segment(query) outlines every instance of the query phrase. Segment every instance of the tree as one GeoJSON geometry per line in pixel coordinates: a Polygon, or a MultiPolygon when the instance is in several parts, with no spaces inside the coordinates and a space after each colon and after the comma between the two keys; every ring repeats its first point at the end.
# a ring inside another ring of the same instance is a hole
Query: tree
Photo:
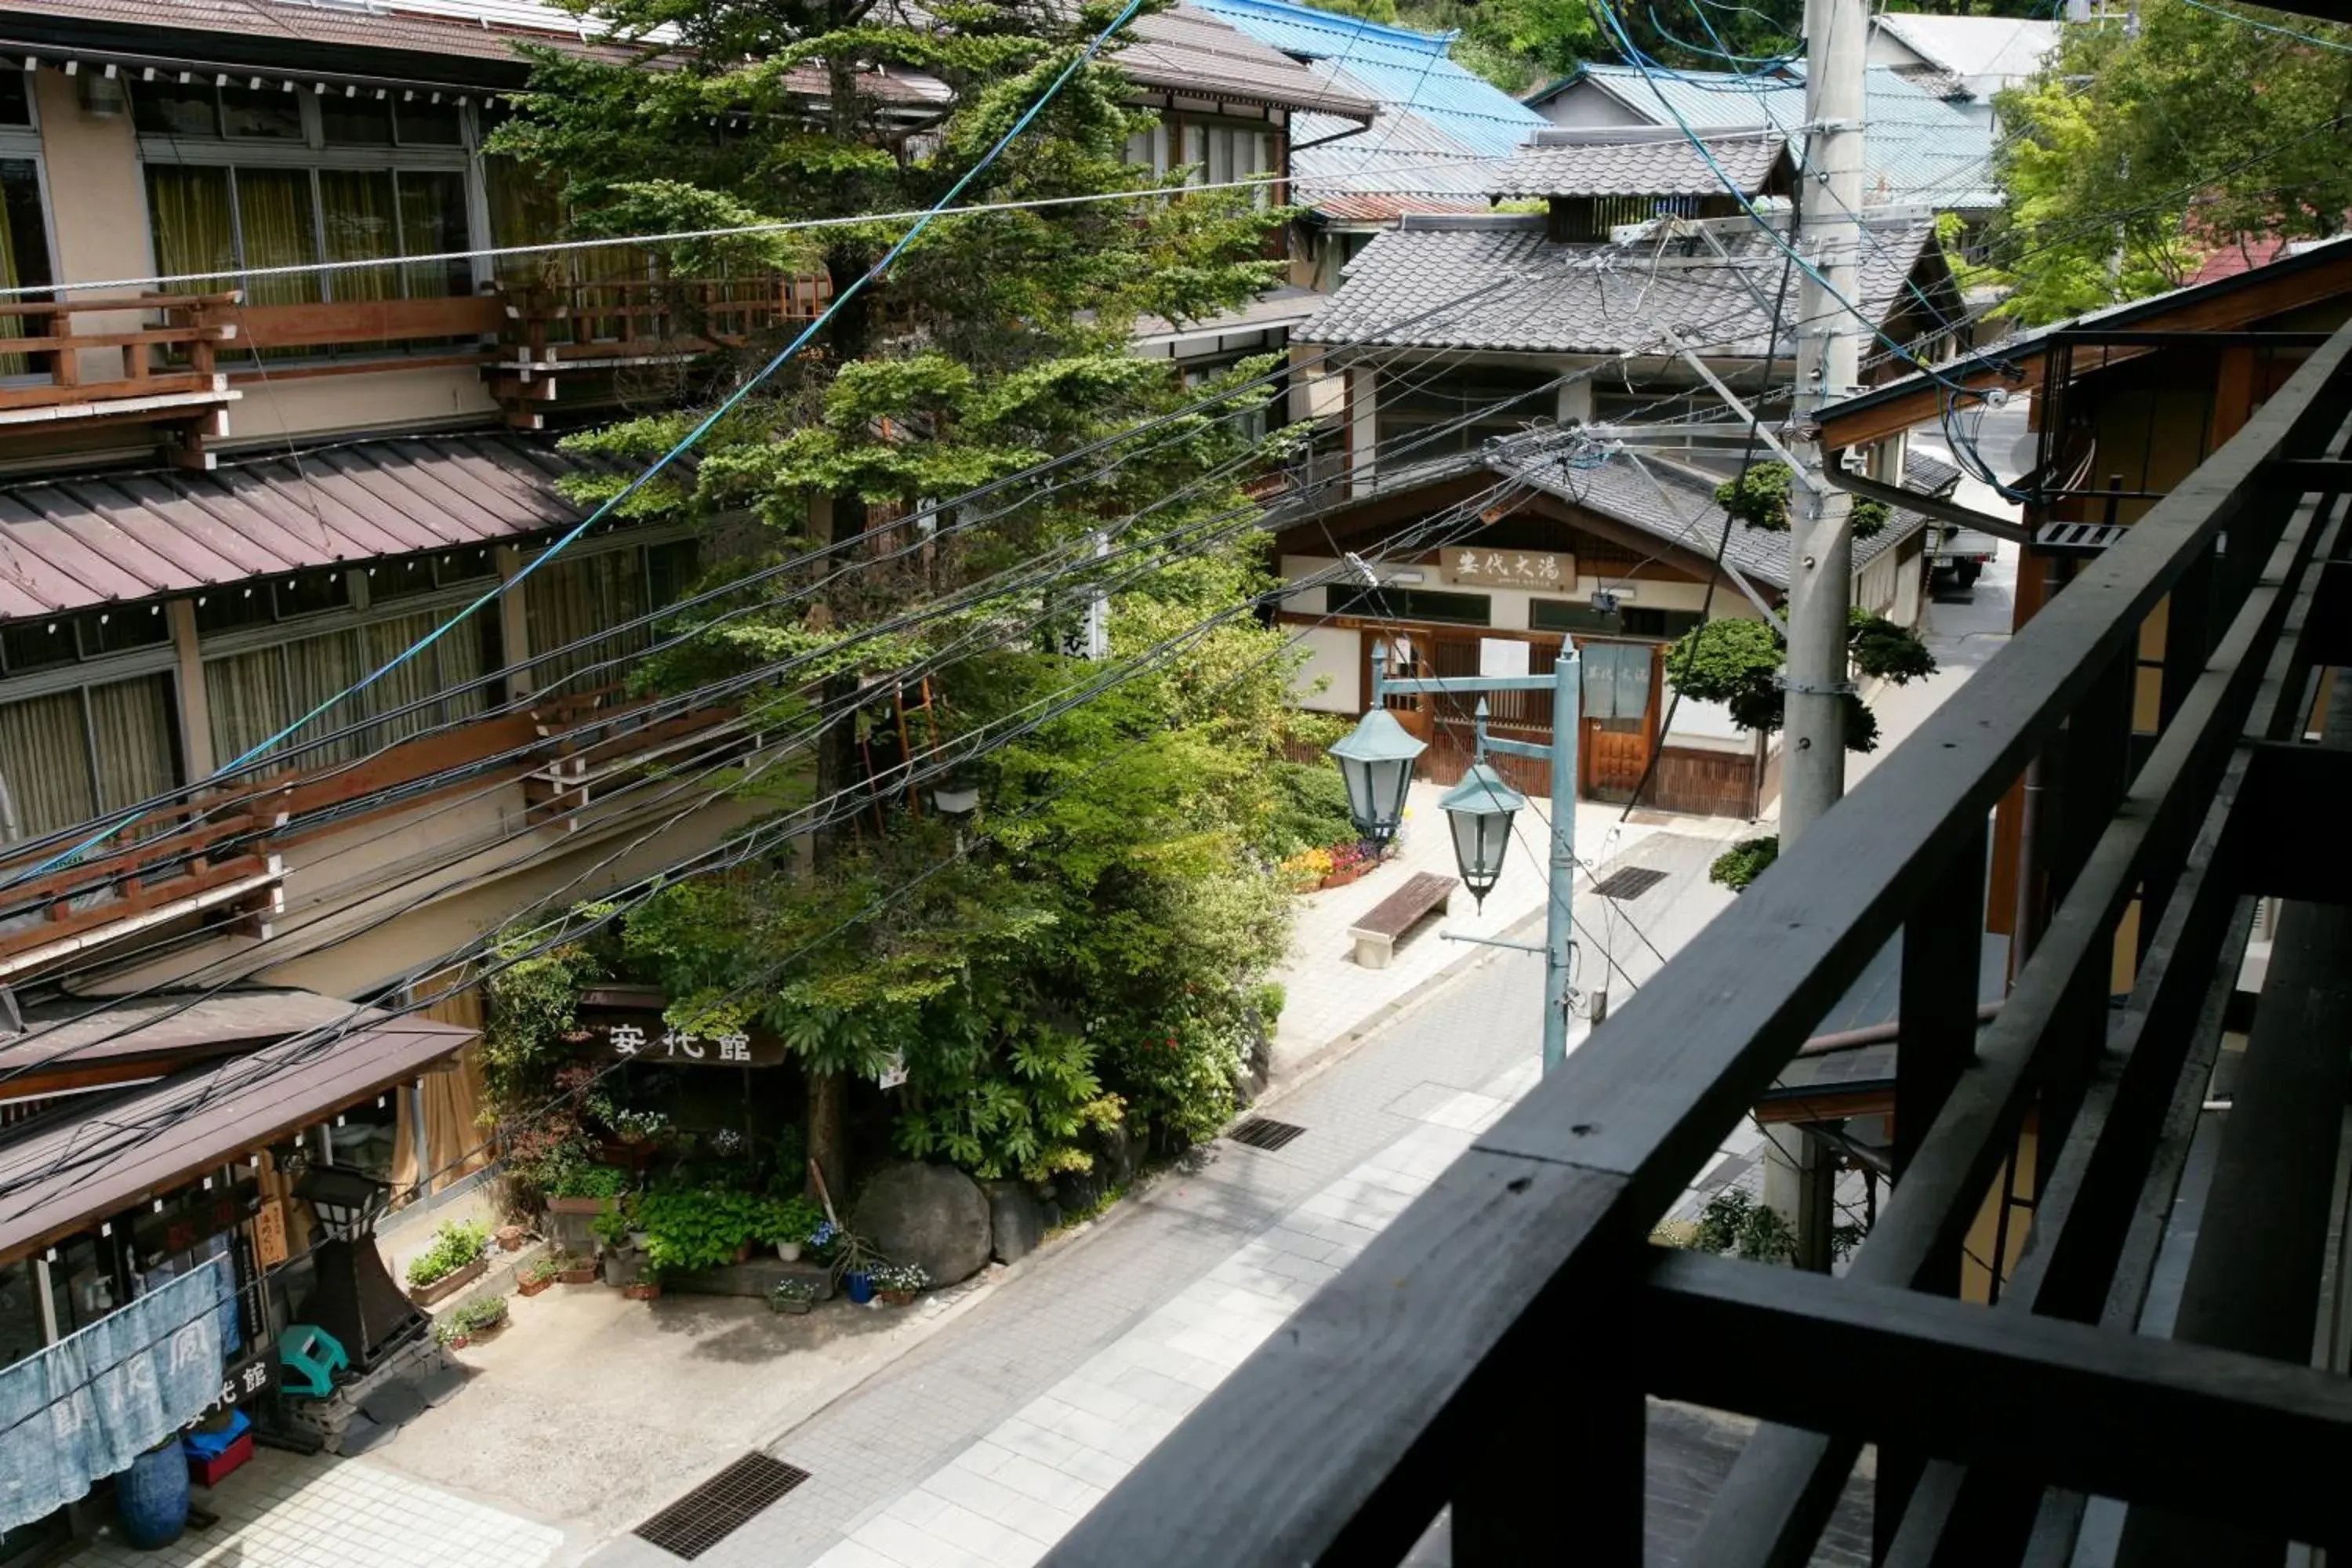
{"type": "MultiPolygon", "coordinates": [[[[701,522],[714,582],[812,546],[833,551],[825,563],[699,616],[700,636],[635,673],[641,687],[679,689],[803,655],[816,662],[748,696],[750,721],[777,733],[811,734],[819,714],[899,700],[894,672],[958,654],[934,679],[944,737],[1011,722],[1080,679],[1070,659],[1010,647],[1042,609],[1034,591],[913,625],[883,623],[1006,568],[1069,555],[1097,529],[1149,503],[1147,534],[1192,530],[1196,553],[1142,577],[1113,601],[1115,654],[1134,653],[1263,587],[1242,489],[1252,448],[1232,423],[1189,417],[1128,445],[1118,458],[1017,484],[919,537],[890,520],[1174,410],[1198,395],[1128,347],[1139,314],[1186,321],[1241,303],[1283,275],[1267,250],[1285,216],[1236,192],[1188,194],[1123,160],[1129,137],[1150,125],[1113,66],[1082,68],[962,201],[968,204],[1164,187],[1166,198],[1005,211],[944,220],[703,444],[692,471],[636,497],[631,511],[701,522]]],[[[1274,635],[1244,619],[1194,640],[1153,671],[995,752],[982,770],[995,847],[962,858],[941,824],[890,808],[821,835],[814,876],[782,857],[675,888],[628,921],[625,952],[700,1025],[755,1016],[791,1041],[809,1076],[811,1153],[839,1175],[851,1082],[903,1055],[913,1073],[901,1143],[982,1168],[1045,1173],[1080,1155],[1078,1136],[1115,1110],[1108,1042],[1071,1019],[1163,1026],[1171,980],[1231,999],[1280,949],[1280,900],[1251,857],[1268,763],[1291,731],[1274,635]]],[[[535,50],[530,94],[492,145],[559,191],[576,233],[614,236],[918,208],[940,198],[1060,75],[1110,9],[1005,6],[976,0],[902,15],[874,0],[615,0],[599,12],[633,37],[676,28],[652,66],[535,50]],[[936,121],[913,130],[881,66],[919,66],[948,87],[936,121]]],[[[664,276],[707,277],[814,268],[839,296],[869,271],[903,226],[848,224],[810,238],[771,236],[663,247],[646,259],[664,276]]],[[[643,464],[680,437],[700,405],[782,342],[772,332],[632,419],[570,439],[571,448],[643,464]]],[[[865,773],[857,737],[881,732],[872,715],[824,729],[814,772],[764,785],[780,804],[855,791],[865,773]]],[[[577,480],[582,501],[613,494],[617,479],[577,480]]]]}
{"type": "Polygon", "coordinates": [[[1996,100],[2011,136],[1996,168],[2008,204],[1989,235],[1979,277],[2012,289],[2001,311],[2032,325],[2183,284],[2211,252],[2273,240],[2340,234],[2352,204],[2352,163],[2342,157],[2342,125],[2352,84],[2352,29],[2242,5],[2234,16],[2174,0],[2143,0],[2137,36],[2119,25],[2068,26],[2047,73],[1996,100]],[[2263,29],[2285,28],[2318,42],[2263,29]]]}
{"type": "MultiPolygon", "coordinates": [[[[1785,693],[1777,682],[1788,654],[1785,640],[1767,623],[1734,616],[1707,621],[1689,630],[1667,649],[1666,677],[1684,696],[1726,704],[1733,722],[1743,729],[1769,732],[1780,730],[1785,718],[1785,693]]],[[[1849,661],[1853,671],[1898,685],[1933,674],[1937,667],[1932,654],[1913,632],[1860,606],[1849,606],[1849,661]]],[[[1878,727],[1874,712],[1856,694],[1846,692],[1843,738],[1846,749],[1864,753],[1876,748],[1878,727]]]]}

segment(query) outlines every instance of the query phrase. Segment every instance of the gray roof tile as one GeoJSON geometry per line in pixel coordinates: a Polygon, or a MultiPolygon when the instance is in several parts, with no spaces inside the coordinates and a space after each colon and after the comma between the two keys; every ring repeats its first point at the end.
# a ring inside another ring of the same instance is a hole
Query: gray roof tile
{"type": "MultiPolygon", "coordinates": [[[[1764,305],[1783,276],[1781,247],[1774,237],[1751,230],[1727,237],[1727,261],[1696,240],[1676,240],[1663,247],[1551,243],[1545,238],[1539,214],[1516,219],[1408,220],[1405,228],[1376,237],[1349,266],[1328,306],[1293,332],[1296,340],[1317,342],[1536,353],[1613,354],[1651,352],[1663,343],[1663,328],[1671,327],[1696,347],[1722,357],[1761,358],[1769,324],[1764,305]],[[1488,285],[1500,287],[1454,308],[1433,310],[1488,285]]],[[[1912,271],[1934,240],[1931,223],[1871,225],[1865,240],[1860,305],[1875,323],[1886,321],[1912,271]]],[[[1774,353],[1792,353],[1793,296],[1774,353]]]]}
{"type": "Polygon", "coordinates": [[[1604,131],[1542,133],[1538,145],[1519,153],[1488,175],[1484,185],[1488,195],[1503,197],[1576,196],[1710,195],[1722,193],[1728,179],[1742,195],[1759,196],[1794,174],[1784,135],[1770,130],[1709,132],[1702,137],[1705,152],[1675,128],[1612,128],[1604,131]]]}

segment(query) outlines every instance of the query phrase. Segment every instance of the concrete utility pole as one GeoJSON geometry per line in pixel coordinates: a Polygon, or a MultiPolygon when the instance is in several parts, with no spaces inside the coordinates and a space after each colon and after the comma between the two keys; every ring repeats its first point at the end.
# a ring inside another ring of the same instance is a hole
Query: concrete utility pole
{"type": "MultiPolygon", "coordinates": [[[[1867,0],[1807,0],[1807,140],[1798,243],[1811,270],[1802,273],[1797,322],[1796,434],[1811,429],[1821,408],[1847,395],[1857,385],[1863,323],[1845,303],[1859,305],[1867,0]]],[[[1843,784],[1843,693],[1849,689],[1847,644],[1852,553],[1849,496],[1821,480],[1825,456],[1817,439],[1805,438],[1790,443],[1803,470],[1792,489],[1792,554],[1780,836],[1784,853],[1842,795],[1843,784]]]]}

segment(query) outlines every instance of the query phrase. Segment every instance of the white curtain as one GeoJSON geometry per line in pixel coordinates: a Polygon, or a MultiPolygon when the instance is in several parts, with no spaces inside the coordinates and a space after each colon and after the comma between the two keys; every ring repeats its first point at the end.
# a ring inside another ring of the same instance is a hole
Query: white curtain
{"type": "MultiPolygon", "coordinates": [[[[358,681],[366,671],[359,665],[357,635],[351,631],[341,631],[289,644],[283,648],[293,717],[304,715],[358,681]]],[[[302,726],[292,739],[296,744],[337,734],[367,718],[374,688],[368,692],[338,702],[302,726]]],[[[302,752],[297,763],[298,771],[311,771],[364,754],[370,748],[366,731],[343,733],[331,743],[302,752]]]]}
{"type": "Polygon", "coordinates": [[[0,781],[5,779],[13,825],[0,818],[0,837],[30,837],[89,822],[94,813],[92,778],[80,693],[70,691],[0,706],[0,781]]]}
{"type": "MultiPolygon", "coordinates": [[[[393,713],[411,703],[432,698],[444,683],[436,678],[437,655],[475,637],[471,626],[462,626],[425,650],[384,675],[369,691],[373,712],[393,713]]],[[[369,668],[382,668],[412,645],[431,635],[446,617],[441,613],[425,612],[372,624],[364,629],[369,668]]],[[[375,732],[375,744],[385,747],[433,726],[439,719],[438,707],[428,704],[412,712],[387,719],[375,732]]]]}
{"type": "Polygon", "coordinates": [[[269,647],[248,653],[205,660],[204,667],[210,730],[215,765],[225,767],[275,733],[289,720],[280,649],[269,647]]]}
{"type": "MultiPolygon", "coordinates": [[[[170,677],[160,674],[92,688],[89,694],[100,809],[109,813],[122,810],[171,790],[180,780],[171,713],[172,691],[170,677]]],[[[152,830],[168,829],[170,820],[151,824],[152,830]]]]}

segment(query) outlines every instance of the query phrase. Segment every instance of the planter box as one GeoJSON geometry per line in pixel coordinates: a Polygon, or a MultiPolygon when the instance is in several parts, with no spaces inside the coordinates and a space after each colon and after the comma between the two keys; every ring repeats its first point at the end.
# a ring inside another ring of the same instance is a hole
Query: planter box
{"type": "Polygon", "coordinates": [[[593,1260],[568,1269],[556,1276],[559,1281],[566,1285],[593,1285],[598,1281],[598,1271],[593,1260]]]}
{"type": "Polygon", "coordinates": [[[1316,885],[1314,891],[1331,890],[1348,886],[1360,880],[1377,868],[1377,863],[1369,863],[1352,869],[1335,873],[1321,879],[1316,885]]]}
{"type": "Polygon", "coordinates": [[[659,1283],[641,1281],[625,1286],[624,1293],[626,1298],[633,1300],[652,1301],[659,1297],[662,1288],[659,1283]]]}
{"type": "Polygon", "coordinates": [[[518,1280],[516,1289],[518,1294],[526,1297],[535,1296],[550,1288],[555,1281],[555,1276],[541,1279],[518,1280]]]}
{"type": "Polygon", "coordinates": [[[817,1300],[831,1299],[835,1288],[829,1266],[807,1260],[788,1262],[771,1257],[755,1257],[745,1262],[720,1266],[715,1268],[665,1276],[663,1283],[675,1293],[765,1298],[771,1295],[776,1284],[786,1279],[805,1279],[814,1287],[817,1300]]]}
{"type": "Polygon", "coordinates": [[[616,1199],[603,1197],[550,1197],[547,1201],[547,1209],[551,1214],[595,1215],[605,1212],[615,1205],[616,1199]]]}
{"type": "Polygon", "coordinates": [[[425,1286],[411,1286],[407,1292],[410,1300],[418,1307],[428,1308],[454,1294],[482,1277],[487,1268],[487,1258],[478,1258],[466,1266],[425,1286]]]}

